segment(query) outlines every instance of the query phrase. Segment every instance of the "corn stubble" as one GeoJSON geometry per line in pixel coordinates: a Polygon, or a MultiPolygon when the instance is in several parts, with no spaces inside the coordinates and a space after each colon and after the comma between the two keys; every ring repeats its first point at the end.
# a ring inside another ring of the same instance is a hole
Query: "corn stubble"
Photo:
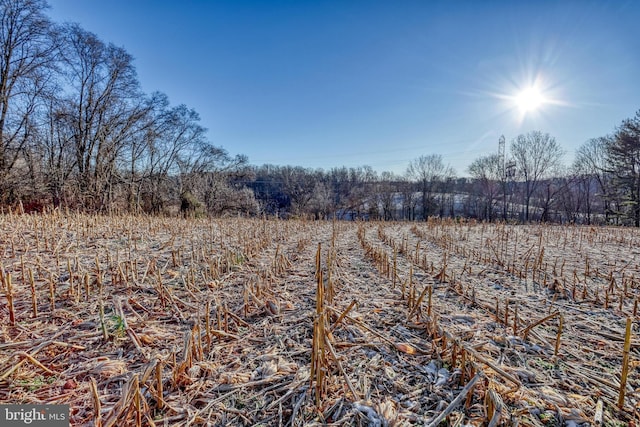
{"type": "Polygon", "coordinates": [[[0,344],[0,399],[5,402],[69,403],[72,425],[192,425],[483,425],[635,424],[639,423],[640,343],[636,335],[640,281],[640,232],[634,229],[535,225],[518,226],[433,220],[422,223],[358,223],[255,219],[184,219],[137,216],[95,216],[57,210],[40,215],[0,214],[0,313],[4,340],[0,344]]]}

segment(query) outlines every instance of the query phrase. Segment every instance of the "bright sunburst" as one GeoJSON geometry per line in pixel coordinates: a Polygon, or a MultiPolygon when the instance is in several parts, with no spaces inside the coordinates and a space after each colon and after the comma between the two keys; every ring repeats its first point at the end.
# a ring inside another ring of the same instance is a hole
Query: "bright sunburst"
{"type": "Polygon", "coordinates": [[[504,80],[491,83],[497,89],[493,92],[486,92],[489,96],[500,101],[496,106],[497,115],[507,114],[510,119],[515,119],[518,126],[526,123],[540,125],[541,121],[548,120],[559,107],[567,107],[571,105],[564,99],[562,87],[558,82],[539,72],[523,72],[518,75],[503,75],[504,80]]]}
{"type": "Polygon", "coordinates": [[[534,112],[540,108],[546,101],[544,97],[540,91],[534,86],[532,86],[523,90],[514,97],[514,101],[516,105],[522,113],[534,112]]]}

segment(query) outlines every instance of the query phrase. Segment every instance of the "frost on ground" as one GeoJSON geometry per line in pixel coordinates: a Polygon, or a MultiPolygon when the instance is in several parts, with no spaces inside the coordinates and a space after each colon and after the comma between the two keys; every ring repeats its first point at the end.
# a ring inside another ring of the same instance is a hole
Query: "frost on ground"
{"type": "Polygon", "coordinates": [[[471,222],[377,223],[288,221],[255,219],[189,219],[61,214],[57,212],[43,215],[0,215],[0,258],[1,270],[0,401],[6,403],[69,403],[72,425],[370,425],[374,426],[429,425],[631,425],[640,421],[638,311],[640,276],[640,231],[635,229],[534,225],[490,225],[471,222]],[[625,353],[625,332],[628,318],[632,330],[625,353]]]}

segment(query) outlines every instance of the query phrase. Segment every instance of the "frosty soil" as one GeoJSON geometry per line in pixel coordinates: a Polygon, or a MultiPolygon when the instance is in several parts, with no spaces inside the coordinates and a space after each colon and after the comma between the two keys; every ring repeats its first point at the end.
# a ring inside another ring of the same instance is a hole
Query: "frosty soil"
{"type": "Polygon", "coordinates": [[[57,213],[38,215],[0,215],[0,262],[2,269],[0,368],[0,401],[8,403],[69,403],[72,425],[269,425],[408,425],[412,424],[483,425],[632,425],[640,420],[637,324],[640,277],[640,231],[633,229],[532,225],[522,226],[432,221],[425,223],[344,223],[242,219],[193,219],[89,216],[57,213]]]}

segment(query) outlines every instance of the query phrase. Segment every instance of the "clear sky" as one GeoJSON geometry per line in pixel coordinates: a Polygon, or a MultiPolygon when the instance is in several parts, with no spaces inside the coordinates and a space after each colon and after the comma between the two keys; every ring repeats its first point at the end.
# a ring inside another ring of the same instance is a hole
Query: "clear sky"
{"type": "Polygon", "coordinates": [[[438,154],[462,176],[473,159],[497,151],[499,135],[504,134],[508,143],[519,134],[534,130],[551,133],[567,152],[566,163],[571,161],[576,148],[588,139],[611,133],[621,121],[634,115],[640,105],[640,0],[589,1],[425,1],[337,1],[73,0],[49,0],[49,15],[55,22],[77,22],[106,41],[123,47],[133,56],[143,90],[149,93],[157,90],[166,93],[174,105],[183,104],[198,110],[211,142],[235,154],[246,154],[252,164],[286,164],[317,168],[368,165],[379,171],[404,172],[409,162],[420,155],[438,154]],[[517,94],[534,85],[543,101],[537,108],[526,112],[516,105],[517,94]]]}

